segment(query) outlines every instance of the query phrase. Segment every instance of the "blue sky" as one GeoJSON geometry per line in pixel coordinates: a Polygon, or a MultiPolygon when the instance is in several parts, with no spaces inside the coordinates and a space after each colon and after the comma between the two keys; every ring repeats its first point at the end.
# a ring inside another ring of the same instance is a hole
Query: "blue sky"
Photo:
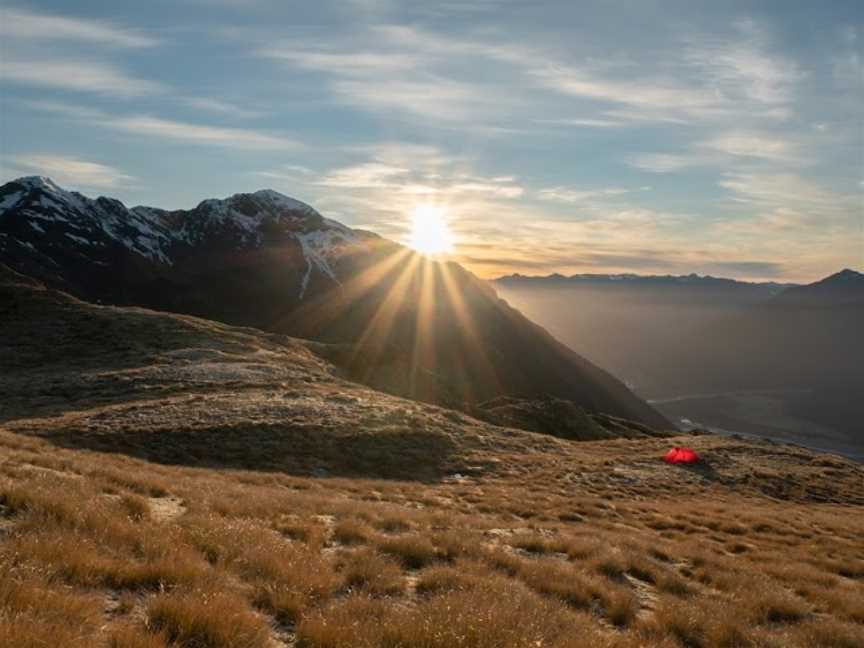
{"type": "Polygon", "coordinates": [[[268,187],[306,201],[333,218],[404,242],[417,204],[445,209],[456,239],[455,257],[482,276],[584,272],[705,273],[749,279],[811,280],[845,267],[864,267],[864,51],[864,6],[859,2],[623,2],[473,0],[440,2],[381,0],[294,2],[274,0],[154,0],[139,3],[70,1],[0,4],[0,180],[40,173],[83,193],[113,195],[127,203],[186,209],[205,198],[268,187]]]}

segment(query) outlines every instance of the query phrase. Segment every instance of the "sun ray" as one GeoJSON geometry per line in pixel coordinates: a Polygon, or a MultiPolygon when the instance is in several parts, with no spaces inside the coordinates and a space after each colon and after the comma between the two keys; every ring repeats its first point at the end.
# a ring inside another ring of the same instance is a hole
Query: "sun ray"
{"type": "MultiPolygon", "coordinates": [[[[449,265],[441,262],[440,266],[441,282],[444,288],[444,293],[456,318],[462,338],[460,342],[462,347],[458,356],[458,365],[463,373],[462,383],[466,388],[473,384],[482,384],[491,387],[493,392],[501,393],[500,381],[493,365],[485,353],[476,324],[469,313],[469,309],[465,303],[464,291],[457,286],[449,265]],[[471,375],[480,372],[479,376],[471,375]]],[[[476,395],[470,392],[465,400],[474,401],[476,395]]]]}
{"type": "Polygon", "coordinates": [[[421,370],[431,371],[434,377],[436,369],[435,331],[436,305],[436,267],[439,264],[424,256],[420,262],[418,296],[415,315],[414,338],[411,363],[410,390],[412,394],[416,394],[418,376],[421,370]]]}

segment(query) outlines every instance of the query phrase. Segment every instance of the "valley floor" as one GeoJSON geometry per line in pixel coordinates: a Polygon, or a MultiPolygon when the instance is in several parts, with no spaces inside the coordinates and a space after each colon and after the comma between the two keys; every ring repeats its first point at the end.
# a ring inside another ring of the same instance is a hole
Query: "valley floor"
{"type": "Polygon", "coordinates": [[[853,435],[802,417],[796,411],[797,400],[810,393],[806,390],[753,390],[712,394],[702,394],[653,400],[649,402],[673,421],[682,423],[682,427],[693,426],[726,434],[737,433],[799,444],[820,451],[835,453],[864,462],[864,450],[860,441],[853,435]]]}

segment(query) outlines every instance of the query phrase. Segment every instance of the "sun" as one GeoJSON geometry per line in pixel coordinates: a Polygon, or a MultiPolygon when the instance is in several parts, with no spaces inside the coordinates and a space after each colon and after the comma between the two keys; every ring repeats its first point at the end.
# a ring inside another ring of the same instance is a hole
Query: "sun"
{"type": "Polygon", "coordinates": [[[450,253],[453,249],[453,237],[449,227],[446,210],[440,207],[428,204],[422,204],[415,207],[412,220],[412,230],[409,245],[416,251],[429,255],[434,255],[450,253]]]}

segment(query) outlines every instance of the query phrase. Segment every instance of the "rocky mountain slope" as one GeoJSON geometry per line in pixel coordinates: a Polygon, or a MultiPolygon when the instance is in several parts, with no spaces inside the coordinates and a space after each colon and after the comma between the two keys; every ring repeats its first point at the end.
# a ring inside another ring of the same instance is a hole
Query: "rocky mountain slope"
{"type": "Polygon", "coordinates": [[[531,398],[549,395],[569,400],[591,412],[603,412],[661,428],[669,425],[665,418],[633,394],[615,378],[570,350],[497,297],[493,289],[457,264],[432,261],[373,234],[351,229],[325,218],[309,206],[271,191],[239,194],[223,200],[205,200],[193,210],[172,212],[146,207],[127,208],[111,198],[92,199],[62,189],[46,178],[22,178],[0,187],[0,261],[17,271],[91,302],[143,306],[278,332],[319,341],[314,351],[345,368],[353,379],[399,395],[461,408],[503,395],[531,398]]]}

